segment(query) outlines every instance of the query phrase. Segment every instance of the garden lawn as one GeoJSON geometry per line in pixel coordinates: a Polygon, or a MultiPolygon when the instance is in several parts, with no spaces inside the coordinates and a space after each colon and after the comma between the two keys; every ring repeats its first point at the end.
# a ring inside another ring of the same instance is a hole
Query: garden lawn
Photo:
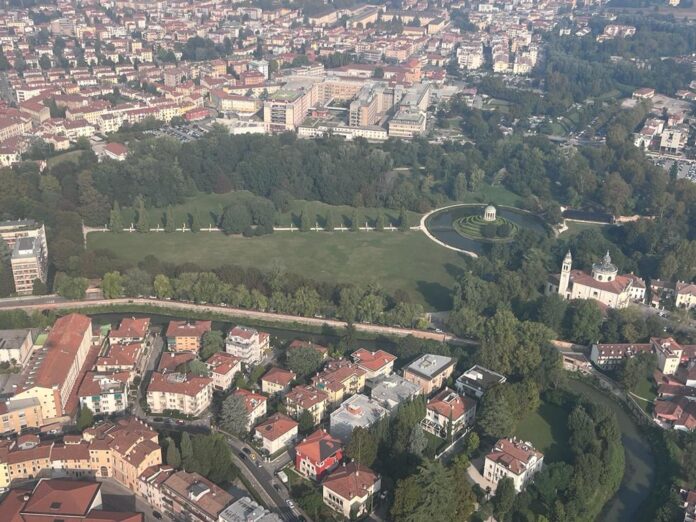
{"type": "Polygon", "coordinates": [[[226,264],[232,264],[264,270],[279,269],[304,276],[313,280],[362,284],[376,283],[391,293],[400,288],[408,293],[413,301],[423,304],[427,310],[445,310],[451,308],[450,291],[462,269],[462,255],[444,248],[431,241],[420,231],[386,232],[279,232],[265,236],[250,238],[227,236],[219,232],[127,233],[93,232],[88,235],[88,249],[109,249],[119,258],[136,263],[151,254],[161,260],[177,264],[188,262],[196,263],[206,270],[226,264]]]}
{"type": "Polygon", "coordinates": [[[515,436],[534,445],[536,449],[543,453],[545,462],[568,461],[570,457],[568,442],[569,432],[567,425],[568,412],[561,407],[547,403],[542,401],[537,411],[527,416],[519,424],[515,436]]]}
{"type": "Polygon", "coordinates": [[[48,168],[50,168],[60,163],[68,161],[75,163],[77,163],[84,150],[74,150],[60,154],[51,157],[46,160],[48,168]]]}
{"type": "Polygon", "coordinates": [[[636,403],[640,405],[647,413],[652,413],[653,403],[657,395],[654,383],[651,376],[646,376],[639,381],[633,394],[648,400],[643,400],[635,398],[636,403]]]}

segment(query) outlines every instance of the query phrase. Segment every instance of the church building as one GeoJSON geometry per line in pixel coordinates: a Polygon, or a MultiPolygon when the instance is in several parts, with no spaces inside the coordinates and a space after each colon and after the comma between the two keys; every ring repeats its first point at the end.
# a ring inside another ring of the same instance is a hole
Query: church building
{"type": "Polygon", "coordinates": [[[645,298],[646,284],[642,279],[632,274],[618,274],[618,269],[612,262],[608,251],[601,262],[592,264],[592,273],[588,274],[584,271],[572,269],[572,257],[569,250],[563,261],[561,273],[551,275],[547,283],[546,294],[557,293],[566,299],[593,299],[610,308],[625,308],[632,302],[642,302],[645,298]]]}

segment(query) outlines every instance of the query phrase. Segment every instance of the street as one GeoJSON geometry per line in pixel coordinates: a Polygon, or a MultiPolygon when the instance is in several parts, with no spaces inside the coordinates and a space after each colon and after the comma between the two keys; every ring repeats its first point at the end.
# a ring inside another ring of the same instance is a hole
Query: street
{"type": "MultiPolygon", "coordinates": [[[[0,310],[11,310],[15,309],[30,310],[57,310],[65,308],[81,308],[85,309],[129,304],[174,310],[215,313],[233,319],[246,318],[254,320],[318,327],[345,328],[348,324],[342,320],[300,316],[235,308],[222,305],[207,305],[185,302],[145,298],[96,299],[92,300],[70,301],[55,295],[41,297],[23,298],[12,298],[0,300],[0,310]]],[[[465,344],[477,344],[472,341],[458,338],[444,332],[431,331],[363,323],[354,323],[354,327],[358,331],[379,335],[397,336],[402,337],[411,335],[418,338],[446,342],[451,342],[465,344]]]]}

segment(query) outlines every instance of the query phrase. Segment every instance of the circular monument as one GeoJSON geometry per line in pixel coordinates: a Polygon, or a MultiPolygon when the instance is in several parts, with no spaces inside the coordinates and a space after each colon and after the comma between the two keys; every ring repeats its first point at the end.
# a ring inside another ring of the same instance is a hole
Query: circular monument
{"type": "Polygon", "coordinates": [[[513,241],[520,230],[526,230],[543,235],[551,234],[549,228],[541,218],[529,212],[511,207],[503,207],[497,208],[493,205],[471,204],[456,204],[433,211],[422,218],[421,225],[428,236],[437,243],[448,248],[476,257],[477,255],[485,252],[487,246],[513,241]]]}

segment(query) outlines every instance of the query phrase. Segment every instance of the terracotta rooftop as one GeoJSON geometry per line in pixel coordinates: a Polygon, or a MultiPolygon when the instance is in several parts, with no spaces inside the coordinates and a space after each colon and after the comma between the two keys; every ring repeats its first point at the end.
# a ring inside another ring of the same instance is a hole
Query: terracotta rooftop
{"type": "Polygon", "coordinates": [[[166,333],[166,337],[200,337],[206,332],[211,331],[212,325],[212,321],[196,321],[192,322],[188,321],[170,321],[166,333]]]}
{"type": "Polygon", "coordinates": [[[149,385],[146,392],[157,392],[181,394],[189,396],[195,396],[212,383],[212,379],[207,377],[197,376],[191,374],[187,375],[176,373],[165,374],[158,372],[153,372],[149,385]]]}
{"type": "Polygon", "coordinates": [[[369,371],[377,371],[381,369],[396,360],[396,356],[382,350],[373,351],[369,351],[363,348],[361,348],[351,354],[352,357],[355,363],[359,365],[360,367],[369,371]]]}
{"type": "Polygon", "coordinates": [[[500,439],[496,444],[492,450],[486,457],[488,459],[502,465],[516,475],[522,474],[527,468],[534,456],[537,460],[543,458],[543,454],[535,449],[529,444],[522,441],[510,439],[500,439]]]}
{"type": "Polygon", "coordinates": [[[300,385],[290,390],[286,396],[287,403],[295,404],[304,409],[308,409],[319,403],[328,399],[328,395],[325,391],[318,390],[312,386],[300,385]]]}
{"type": "Polygon", "coordinates": [[[351,500],[357,497],[364,497],[379,479],[378,475],[368,468],[357,463],[351,462],[338,468],[326,478],[322,484],[324,488],[326,488],[343,498],[351,500]]]}
{"type": "Polygon", "coordinates": [[[273,367],[265,374],[263,376],[260,380],[264,381],[282,386],[287,386],[294,380],[296,376],[294,372],[287,370],[281,368],[273,367]]]}
{"type": "Polygon", "coordinates": [[[111,331],[109,335],[112,339],[127,338],[135,338],[144,339],[150,324],[150,318],[124,318],[117,329],[111,331]]]}
{"type": "Polygon", "coordinates": [[[455,421],[464,416],[466,412],[474,408],[476,404],[474,400],[460,396],[458,393],[448,388],[444,388],[431,399],[427,404],[427,408],[432,410],[442,416],[449,418],[455,421]]]}
{"type": "Polygon", "coordinates": [[[314,462],[321,462],[340,451],[343,448],[341,442],[322,429],[318,429],[295,446],[295,451],[305,456],[314,462]]]}
{"type": "Polygon", "coordinates": [[[249,413],[253,412],[260,404],[267,401],[267,397],[263,395],[259,394],[240,388],[234,391],[232,395],[237,395],[243,397],[245,401],[246,408],[249,413]]]}
{"type": "Polygon", "coordinates": [[[279,438],[294,429],[296,430],[299,424],[291,418],[281,413],[276,413],[255,427],[255,432],[263,438],[273,441],[279,438]]]}

